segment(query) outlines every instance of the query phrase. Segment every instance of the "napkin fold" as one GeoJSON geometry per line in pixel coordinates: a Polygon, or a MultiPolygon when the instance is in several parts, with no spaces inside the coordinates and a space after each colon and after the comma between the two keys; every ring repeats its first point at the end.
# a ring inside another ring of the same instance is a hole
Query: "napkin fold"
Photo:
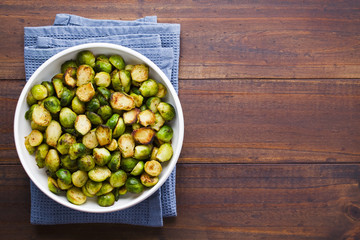
{"type": "MultiPolygon", "coordinates": [[[[26,81],[40,65],[53,55],[69,47],[84,43],[103,42],[117,44],[131,48],[143,54],[151,60],[168,76],[176,91],[178,91],[178,72],[180,41],[180,24],[157,23],[157,16],[149,16],[132,21],[108,20],[91,19],[69,14],[57,14],[53,26],[29,27],[24,27],[24,56],[26,81]]],[[[44,194],[30,180],[31,200],[31,223],[38,224],[102,223],[120,223],[156,227],[163,226],[163,217],[177,216],[175,187],[176,167],[163,186],[150,197],[142,202],[128,209],[109,213],[86,213],[67,208],[55,202],[44,194]]]]}

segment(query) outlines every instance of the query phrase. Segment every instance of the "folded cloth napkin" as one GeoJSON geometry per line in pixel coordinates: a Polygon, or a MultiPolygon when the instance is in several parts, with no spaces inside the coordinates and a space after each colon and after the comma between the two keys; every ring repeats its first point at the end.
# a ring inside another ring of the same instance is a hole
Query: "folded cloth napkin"
{"type": "MultiPolygon", "coordinates": [[[[176,91],[178,90],[178,71],[180,40],[180,24],[159,24],[155,16],[146,17],[132,21],[106,20],[95,20],[67,14],[57,14],[55,19],[54,26],[34,27],[26,27],[24,31],[25,39],[24,56],[26,77],[27,81],[32,73],[44,62],[52,56],[68,47],[84,43],[103,42],[119,44],[133,49],[146,56],[159,66],[170,79],[176,91]]],[[[175,184],[176,168],[163,186],[150,197],[137,205],[127,209],[110,213],[84,213],[67,208],[53,201],[44,194],[31,182],[31,224],[58,224],[81,223],[119,223],[158,227],[163,225],[163,217],[177,216],[176,207],[175,184]]]]}

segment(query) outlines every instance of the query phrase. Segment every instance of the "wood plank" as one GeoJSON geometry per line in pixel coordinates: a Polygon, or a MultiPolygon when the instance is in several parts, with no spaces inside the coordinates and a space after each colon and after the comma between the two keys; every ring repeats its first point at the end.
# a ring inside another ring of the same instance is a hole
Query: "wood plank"
{"type": "Polygon", "coordinates": [[[360,236],[359,227],[356,232],[354,228],[359,226],[360,215],[359,164],[340,164],[285,165],[223,164],[178,164],[177,171],[177,194],[178,216],[174,218],[166,219],[164,228],[146,228],[115,224],[80,224],[49,226],[30,226],[29,221],[29,188],[27,176],[20,166],[11,166],[5,165],[0,168],[0,211],[1,235],[7,239],[48,239],[51,233],[62,239],[74,239],[80,237],[90,237],[97,233],[102,232],[107,239],[117,239],[122,236],[150,239],[218,239],[290,239],[341,239],[348,234],[360,236]],[[114,235],[115,231],[119,233],[114,235]]]}
{"type": "MultiPolygon", "coordinates": [[[[185,138],[180,161],[186,163],[294,163],[355,162],[360,162],[360,80],[328,80],[324,79],[292,80],[283,80],[232,79],[219,81],[207,80],[194,80],[180,81],[180,98],[183,108],[185,120],[185,138]]],[[[13,119],[16,104],[24,81],[3,80],[1,85],[0,100],[0,107],[3,119],[0,123],[0,163],[19,163],[13,141],[13,119]]]]}
{"type": "Polygon", "coordinates": [[[79,4],[75,6],[64,1],[57,1],[50,3],[46,1],[39,1],[36,5],[26,1],[5,1],[0,7],[0,20],[3,24],[0,30],[0,35],[8,37],[0,38],[0,51],[5,53],[12,49],[11,54],[4,54],[0,56],[0,79],[24,79],[23,50],[18,46],[23,46],[23,26],[34,26],[51,25],[58,10],[91,18],[135,19],[144,15],[159,15],[159,22],[180,23],[182,27],[181,40],[180,79],[228,78],[360,78],[360,70],[358,66],[360,58],[359,37],[358,30],[360,26],[360,4],[356,1],[317,1],[304,3],[296,1],[285,3],[281,1],[261,1],[250,4],[246,1],[236,4],[220,1],[216,3],[185,1],[170,8],[164,2],[148,1],[141,3],[141,8],[131,1],[120,4],[110,1],[100,4],[85,1],[83,5],[79,4]]]}
{"type": "Polygon", "coordinates": [[[264,163],[275,162],[348,162],[359,162],[360,129],[358,125],[359,119],[359,80],[352,80],[263,80],[229,80],[213,81],[209,80],[197,81],[181,81],[180,86],[180,97],[183,107],[185,119],[185,139],[182,154],[182,162],[205,162],[209,158],[219,162],[235,162],[264,163]]]}

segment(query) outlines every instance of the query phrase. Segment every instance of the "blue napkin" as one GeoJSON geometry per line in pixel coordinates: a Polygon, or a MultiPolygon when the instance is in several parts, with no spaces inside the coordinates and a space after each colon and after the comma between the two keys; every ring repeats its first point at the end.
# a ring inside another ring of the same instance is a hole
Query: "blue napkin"
{"type": "MultiPolygon", "coordinates": [[[[180,24],[159,24],[155,16],[146,17],[132,21],[106,20],[95,20],[67,14],[57,14],[55,19],[54,26],[34,27],[26,27],[24,31],[25,39],[24,56],[26,77],[27,81],[32,74],[45,60],[68,47],[83,43],[98,42],[113,43],[129,47],[145,55],[161,68],[171,81],[176,91],[178,90],[178,71],[180,40],[180,24]]],[[[58,224],[81,223],[119,223],[158,227],[163,225],[163,217],[177,216],[176,207],[175,182],[176,168],[163,186],[150,197],[144,201],[130,208],[112,213],[84,213],[67,208],[53,201],[44,194],[31,182],[31,224],[58,224]]]]}

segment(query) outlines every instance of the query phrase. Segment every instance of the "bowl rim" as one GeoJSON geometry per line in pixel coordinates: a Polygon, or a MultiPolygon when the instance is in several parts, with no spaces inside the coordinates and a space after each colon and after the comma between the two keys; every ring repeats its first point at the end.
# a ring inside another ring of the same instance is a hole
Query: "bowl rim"
{"type": "Polygon", "coordinates": [[[53,200],[62,205],[78,211],[93,213],[104,213],[117,211],[126,209],[140,203],[154,194],[163,185],[175,168],[180,155],[183,143],[184,133],[184,119],[181,104],[178,95],[173,86],[168,78],[160,68],[148,58],[142,54],[130,48],[115,44],[97,42],[99,43],[89,43],[73,46],[61,51],[48,59],[33,73],[23,88],[18,100],[14,116],[14,138],[17,154],[24,169],[30,179],[43,193],[53,200]],[[58,58],[71,53],[83,50],[90,50],[95,48],[106,48],[122,52],[125,52],[141,60],[141,62],[146,64],[158,74],[165,83],[173,98],[179,124],[178,125],[178,144],[176,149],[174,149],[173,155],[171,161],[168,163],[171,170],[166,172],[155,186],[142,193],[134,198],[126,204],[119,204],[118,206],[109,208],[106,207],[98,209],[84,208],[84,205],[74,205],[67,201],[62,200],[59,196],[52,193],[45,187],[36,181],[36,174],[29,169],[25,167],[27,165],[24,162],[26,158],[20,149],[25,148],[19,136],[19,129],[15,126],[19,126],[20,117],[23,117],[20,112],[21,106],[26,99],[27,94],[31,86],[39,74],[55,60],[58,58]]]}

